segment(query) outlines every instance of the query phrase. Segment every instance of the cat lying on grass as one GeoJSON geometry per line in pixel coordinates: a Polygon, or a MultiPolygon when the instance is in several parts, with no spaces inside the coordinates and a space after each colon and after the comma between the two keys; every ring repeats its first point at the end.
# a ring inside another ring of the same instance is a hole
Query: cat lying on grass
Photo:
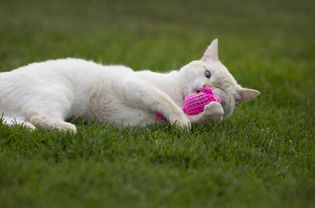
{"type": "Polygon", "coordinates": [[[76,133],[76,126],[65,121],[68,117],[78,117],[82,116],[88,119],[116,126],[123,126],[142,127],[157,122],[154,115],[158,113],[162,114],[170,124],[189,129],[192,123],[205,122],[216,122],[231,115],[236,104],[247,101],[259,95],[259,91],[241,87],[218,58],[218,42],[216,38],[206,50],[202,58],[191,62],[184,66],[180,70],[167,73],[159,73],[148,71],[134,71],[126,66],[116,65],[102,65],[89,61],[71,58],[45,61],[24,66],[10,72],[0,73],[0,112],[3,116],[2,120],[5,125],[21,125],[27,128],[34,129],[38,127],[76,133]],[[214,88],[214,92],[221,98],[222,103],[211,103],[206,106],[203,113],[193,116],[185,115],[181,108],[185,97],[191,93],[197,91],[207,86],[214,88]]]}

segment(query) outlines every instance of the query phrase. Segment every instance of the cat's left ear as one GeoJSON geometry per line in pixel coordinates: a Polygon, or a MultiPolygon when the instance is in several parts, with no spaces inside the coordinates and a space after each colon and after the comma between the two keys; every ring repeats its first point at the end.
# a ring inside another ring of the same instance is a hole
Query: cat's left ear
{"type": "Polygon", "coordinates": [[[259,95],[260,95],[260,92],[257,90],[246,88],[240,87],[237,91],[239,96],[240,97],[236,99],[236,103],[239,104],[245,102],[246,102],[253,99],[259,95]]]}
{"type": "Polygon", "coordinates": [[[218,51],[218,39],[214,39],[208,47],[204,53],[203,57],[200,59],[205,62],[210,61],[217,61],[219,60],[218,51]]]}

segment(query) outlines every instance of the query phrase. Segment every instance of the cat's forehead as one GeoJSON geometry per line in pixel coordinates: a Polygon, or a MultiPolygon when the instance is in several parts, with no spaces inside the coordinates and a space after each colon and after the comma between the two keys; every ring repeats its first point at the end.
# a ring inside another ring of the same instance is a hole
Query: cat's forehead
{"type": "Polygon", "coordinates": [[[197,60],[199,61],[194,61],[190,62],[187,66],[191,71],[195,71],[197,73],[201,71],[202,72],[206,69],[212,72],[212,73],[221,74],[229,74],[228,70],[225,68],[223,64],[222,65],[219,61],[207,62],[201,61],[197,60]]]}
{"type": "Polygon", "coordinates": [[[199,61],[193,61],[189,64],[190,66],[190,70],[195,70],[193,71],[197,74],[202,74],[206,68],[208,70],[212,73],[213,77],[213,80],[219,82],[225,82],[225,84],[236,86],[238,85],[236,80],[235,79],[225,66],[219,61],[211,61],[207,62],[201,61],[197,60],[199,61]]]}
{"type": "Polygon", "coordinates": [[[186,67],[193,69],[193,70],[204,69],[211,67],[212,67],[211,64],[206,63],[206,62],[201,61],[197,60],[199,61],[193,61],[186,65],[186,67]]]}
{"type": "Polygon", "coordinates": [[[225,66],[219,61],[215,61],[211,62],[202,62],[203,66],[209,70],[215,72],[225,73],[229,73],[229,72],[225,66]]]}

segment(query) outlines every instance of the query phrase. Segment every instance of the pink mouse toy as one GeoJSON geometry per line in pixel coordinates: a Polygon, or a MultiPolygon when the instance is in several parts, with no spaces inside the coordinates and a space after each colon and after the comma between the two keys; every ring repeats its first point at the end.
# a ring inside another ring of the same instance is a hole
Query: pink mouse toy
{"type": "MultiPolygon", "coordinates": [[[[212,102],[216,102],[221,103],[221,99],[216,95],[214,94],[213,90],[209,87],[199,90],[201,91],[197,93],[193,93],[187,96],[184,101],[183,108],[182,108],[184,113],[188,115],[196,115],[203,112],[206,105],[212,102]]],[[[165,120],[165,117],[161,114],[156,112],[155,117],[158,120],[165,120]]]]}
{"type": "Polygon", "coordinates": [[[196,115],[203,112],[206,105],[212,102],[216,102],[221,103],[221,99],[216,95],[214,94],[213,90],[209,87],[201,89],[201,91],[197,93],[193,93],[187,96],[184,101],[183,110],[187,115],[196,115]]]}

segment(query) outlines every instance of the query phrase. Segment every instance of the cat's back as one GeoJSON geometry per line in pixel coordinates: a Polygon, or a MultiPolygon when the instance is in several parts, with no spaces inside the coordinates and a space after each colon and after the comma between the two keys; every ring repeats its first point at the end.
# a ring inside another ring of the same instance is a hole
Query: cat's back
{"type": "Polygon", "coordinates": [[[9,72],[0,73],[0,80],[20,79],[22,78],[23,80],[28,79],[40,80],[44,81],[46,80],[50,81],[54,80],[62,81],[66,80],[82,82],[86,81],[93,80],[101,76],[109,76],[129,72],[134,72],[129,68],[124,66],[118,65],[104,65],[96,63],[95,62],[82,59],[74,58],[65,58],[63,59],[49,60],[41,62],[37,62],[26,65],[9,72]]]}
{"type": "Polygon", "coordinates": [[[31,63],[25,66],[20,67],[10,72],[15,73],[40,73],[38,74],[45,73],[69,73],[74,72],[79,73],[80,71],[83,72],[90,72],[104,69],[104,66],[100,64],[95,63],[95,62],[82,59],[74,58],[62,58],[64,59],[46,60],[48,61],[37,62],[31,63]]]}

